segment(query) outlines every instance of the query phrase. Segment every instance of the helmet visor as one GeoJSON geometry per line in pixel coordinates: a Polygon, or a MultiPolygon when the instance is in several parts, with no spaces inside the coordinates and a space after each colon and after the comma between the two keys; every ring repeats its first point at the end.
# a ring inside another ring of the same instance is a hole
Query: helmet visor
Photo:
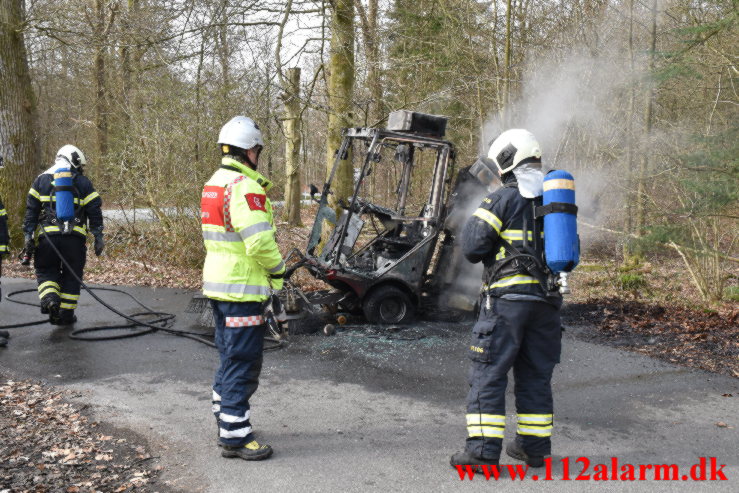
{"type": "Polygon", "coordinates": [[[481,155],[469,170],[469,173],[477,179],[482,184],[487,187],[493,187],[500,184],[500,178],[497,172],[497,168],[494,162],[490,159],[481,155]]]}

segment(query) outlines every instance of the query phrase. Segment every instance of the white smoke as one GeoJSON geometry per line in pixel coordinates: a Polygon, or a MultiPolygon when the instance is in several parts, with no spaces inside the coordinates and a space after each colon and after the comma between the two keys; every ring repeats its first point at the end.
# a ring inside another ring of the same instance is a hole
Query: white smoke
{"type": "MultiPolygon", "coordinates": [[[[588,50],[572,49],[564,55],[543,57],[529,62],[525,67],[520,95],[509,107],[509,128],[525,128],[533,132],[541,144],[545,169],[564,169],[575,176],[580,219],[600,225],[613,216],[610,212],[622,208],[625,201],[625,193],[622,167],[618,162],[623,156],[627,122],[618,114],[624,110],[613,103],[626,100],[623,96],[630,80],[623,54],[614,48],[593,56],[588,50]]],[[[484,126],[480,142],[482,153],[496,136],[506,129],[501,123],[500,114],[491,116],[484,126]]],[[[581,235],[586,247],[591,230],[581,228],[581,235]]]]}

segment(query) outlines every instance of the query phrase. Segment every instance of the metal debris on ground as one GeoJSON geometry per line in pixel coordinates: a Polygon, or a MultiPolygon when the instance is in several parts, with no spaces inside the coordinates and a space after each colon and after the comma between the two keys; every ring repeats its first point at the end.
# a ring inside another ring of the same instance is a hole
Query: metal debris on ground
{"type": "Polygon", "coordinates": [[[334,329],[336,335],[341,336],[367,338],[403,341],[414,341],[422,339],[426,337],[425,331],[414,326],[389,326],[367,325],[344,325],[334,329]]]}

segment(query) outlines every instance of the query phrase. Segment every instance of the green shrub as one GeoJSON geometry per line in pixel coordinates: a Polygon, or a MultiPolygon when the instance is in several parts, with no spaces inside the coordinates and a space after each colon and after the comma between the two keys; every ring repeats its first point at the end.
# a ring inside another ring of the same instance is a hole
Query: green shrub
{"type": "Polygon", "coordinates": [[[727,300],[732,301],[739,302],[739,286],[727,286],[724,290],[724,298],[727,300]]]}
{"type": "Polygon", "coordinates": [[[648,285],[643,275],[636,273],[624,273],[619,275],[618,282],[621,288],[625,291],[635,291],[639,289],[644,288],[648,285]]]}

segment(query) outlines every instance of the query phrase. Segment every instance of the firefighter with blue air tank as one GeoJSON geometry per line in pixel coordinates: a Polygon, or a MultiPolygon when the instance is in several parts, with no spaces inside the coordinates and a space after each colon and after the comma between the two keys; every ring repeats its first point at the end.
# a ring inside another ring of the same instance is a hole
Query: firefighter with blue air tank
{"type": "Polygon", "coordinates": [[[484,263],[484,275],[478,320],[473,328],[469,353],[472,363],[469,378],[466,421],[468,436],[465,449],[451,456],[451,465],[497,465],[501,454],[506,421],[505,397],[508,371],[513,370],[517,425],[515,439],[507,447],[506,454],[533,467],[542,467],[545,457],[551,454],[551,438],[554,420],[551,381],[554,367],[560,361],[561,339],[560,307],[566,286],[566,273],[573,269],[579,260],[579,243],[575,225],[574,182],[568,173],[559,171],[543,176],[540,146],[533,134],[524,129],[512,129],[502,133],[491,145],[487,157],[482,157],[469,171],[477,177],[498,178],[501,186],[485,198],[464,227],[461,240],[464,254],[471,263],[484,263]],[[547,195],[561,190],[572,194],[556,195],[553,202],[547,195]]]}
{"type": "Polygon", "coordinates": [[[70,325],[77,321],[75,314],[79,298],[87,251],[86,242],[88,230],[94,237],[94,251],[97,256],[101,255],[104,247],[103,229],[102,200],[89,178],[83,174],[87,160],[81,150],[72,145],[64,145],[57,153],[54,164],[35,179],[28,193],[23,228],[25,240],[24,263],[29,263],[33,256],[42,314],[48,314],[50,323],[56,325],[70,325]]]}
{"type": "Polygon", "coordinates": [[[273,184],[257,171],[259,155],[264,144],[261,132],[253,120],[244,116],[237,116],[223,126],[218,141],[222,156],[221,166],[204,186],[201,202],[202,232],[206,250],[206,257],[203,269],[203,294],[210,299],[216,324],[216,344],[221,359],[213,382],[212,407],[218,427],[218,443],[223,457],[250,460],[263,460],[271,456],[273,451],[269,445],[257,442],[253,433],[249,400],[258,387],[263,357],[263,341],[267,329],[263,307],[274,291],[282,289],[285,266],[276,242],[272,205],[266,194],[273,184]]]}

